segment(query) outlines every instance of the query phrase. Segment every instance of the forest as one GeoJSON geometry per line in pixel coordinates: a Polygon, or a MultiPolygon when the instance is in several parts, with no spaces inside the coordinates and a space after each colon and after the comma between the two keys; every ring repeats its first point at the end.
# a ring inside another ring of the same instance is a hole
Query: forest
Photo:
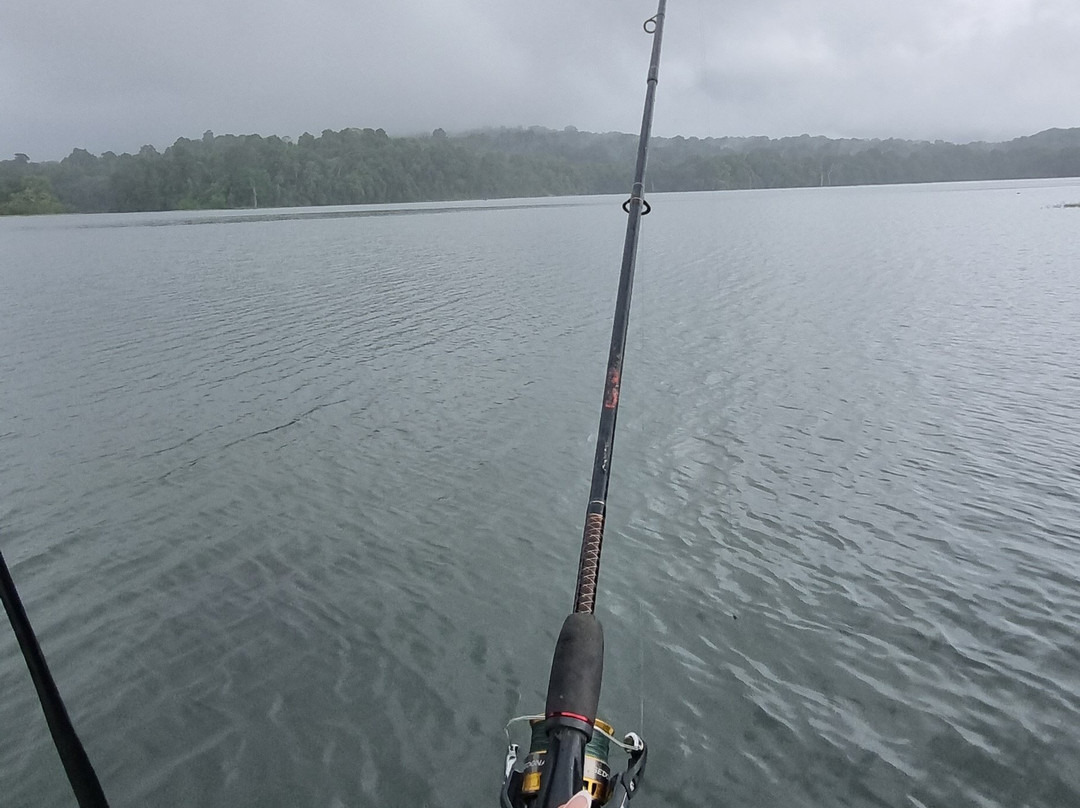
{"type": "MultiPolygon", "coordinates": [[[[629,189],[638,136],[529,127],[482,130],[450,136],[442,128],[423,136],[391,137],[382,129],[354,128],[290,137],[204,133],[200,139],[180,138],[162,152],[147,144],[137,154],[105,152],[99,156],[77,147],[61,161],[34,162],[22,152],[0,162],[0,214],[80,213],[304,206],[622,193],[629,189]]],[[[691,191],[1061,177],[1080,176],[1080,128],[1053,129],[1002,143],[848,139],[804,135],[797,137],[653,138],[649,155],[648,191],[691,191]]]]}

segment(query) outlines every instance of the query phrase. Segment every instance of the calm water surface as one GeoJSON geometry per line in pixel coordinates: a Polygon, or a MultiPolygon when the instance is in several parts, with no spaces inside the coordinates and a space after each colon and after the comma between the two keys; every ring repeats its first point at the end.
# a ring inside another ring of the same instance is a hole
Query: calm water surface
{"type": "MultiPolygon", "coordinates": [[[[526,204],[278,212],[47,217],[0,220],[0,541],[74,719],[114,806],[495,806],[509,717],[541,709],[552,645],[572,594],[624,223],[616,198],[589,198],[526,204]]],[[[1059,181],[654,196],[643,234],[598,607],[609,645],[602,714],[621,731],[640,728],[652,747],[641,806],[1049,807],[1080,805],[1080,212],[1080,183],[1059,181]]],[[[0,805],[74,806],[10,630],[0,624],[0,805]]]]}

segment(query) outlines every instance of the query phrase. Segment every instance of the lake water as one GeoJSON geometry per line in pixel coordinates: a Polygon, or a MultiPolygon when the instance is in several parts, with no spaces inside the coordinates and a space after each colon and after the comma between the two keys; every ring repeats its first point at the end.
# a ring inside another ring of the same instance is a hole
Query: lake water
{"type": "MultiPolygon", "coordinates": [[[[542,709],[553,641],[572,598],[624,224],[616,197],[466,205],[232,213],[69,216],[0,220],[0,542],[72,715],[113,806],[495,806],[502,773],[507,718],[542,709]]],[[[607,632],[607,663],[601,712],[621,732],[639,728],[652,749],[639,807],[1080,806],[1080,210],[1080,180],[657,195],[644,223],[597,610],[607,632]]],[[[0,624],[0,803],[7,808],[74,805],[12,633],[0,624]]]]}

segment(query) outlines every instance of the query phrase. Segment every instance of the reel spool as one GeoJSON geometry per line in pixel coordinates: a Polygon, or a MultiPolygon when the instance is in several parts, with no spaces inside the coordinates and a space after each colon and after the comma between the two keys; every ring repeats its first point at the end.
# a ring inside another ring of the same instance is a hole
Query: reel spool
{"type": "MultiPolygon", "coordinates": [[[[614,735],[614,730],[610,725],[597,718],[592,736],[585,749],[584,769],[583,774],[584,785],[596,805],[603,805],[610,798],[612,780],[611,769],[608,761],[610,746],[608,735],[614,735]]],[[[541,775],[547,752],[548,740],[544,718],[530,719],[531,734],[530,749],[524,765],[521,793],[526,800],[536,797],[540,789],[541,775]]]]}

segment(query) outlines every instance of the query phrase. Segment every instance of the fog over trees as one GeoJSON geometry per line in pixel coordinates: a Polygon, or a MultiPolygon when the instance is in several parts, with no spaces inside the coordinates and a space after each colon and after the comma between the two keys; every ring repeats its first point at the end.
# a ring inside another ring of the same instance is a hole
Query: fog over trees
{"type": "MultiPolygon", "coordinates": [[[[430,136],[390,138],[382,129],[351,128],[292,138],[204,134],[199,140],[181,138],[162,152],[145,145],[137,154],[93,153],[77,148],[64,160],[37,163],[24,153],[0,162],[0,214],[171,210],[329,205],[615,193],[629,189],[638,136],[618,133],[594,134],[569,128],[559,131],[535,127],[478,131],[452,136],[437,128],[430,136]]],[[[830,139],[823,136],[722,138],[654,138],[650,147],[648,191],[695,191],[1080,176],[1080,128],[1051,130],[1001,143],[954,144],[941,141],[830,139]]]]}

